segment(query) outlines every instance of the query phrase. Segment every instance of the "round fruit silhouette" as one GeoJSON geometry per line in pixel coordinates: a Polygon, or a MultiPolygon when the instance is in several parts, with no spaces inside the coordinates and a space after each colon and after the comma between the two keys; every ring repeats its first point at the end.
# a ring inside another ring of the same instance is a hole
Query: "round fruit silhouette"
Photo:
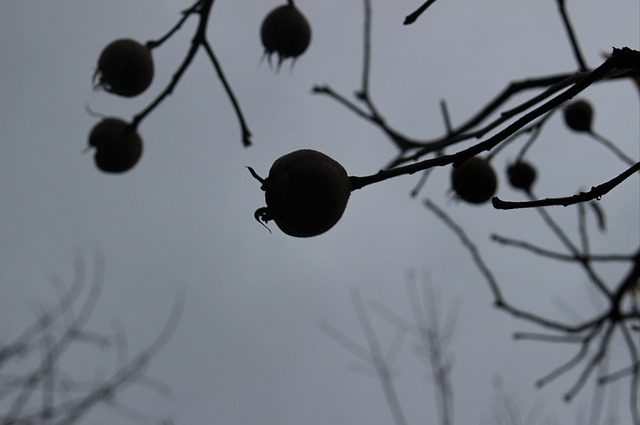
{"type": "Polygon", "coordinates": [[[272,219],[285,234],[296,237],[310,237],[319,235],[329,230],[339,221],[346,207],[351,191],[351,184],[348,176],[341,164],[324,154],[314,150],[305,149],[292,152],[277,159],[273,164],[266,179],[262,179],[249,167],[251,174],[262,183],[261,189],[265,191],[266,207],[257,209],[254,215],[259,222],[266,223],[272,219]]]}
{"type": "Polygon", "coordinates": [[[110,93],[126,97],[136,96],[145,91],[151,84],[154,73],[154,67],[150,49],[134,40],[130,39],[118,39],[106,46],[100,55],[96,71],[94,75],[94,82],[97,78],[96,87],[101,88],[110,93]]]}
{"type": "Polygon", "coordinates": [[[563,111],[565,124],[571,129],[578,132],[586,132],[590,133],[592,131],[593,109],[590,103],[585,100],[577,100],[568,104],[563,111]]]}
{"type": "Polygon", "coordinates": [[[477,156],[466,159],[460,166],[452,168],[451,177],[451,181],[453,189],[459,198],[469,203],[476,204],[481,204],[486,202],[492,198],[496,191],[497,187],[497,177],[492,167],[486,159],[477,156]]]}
{"type": "Polygon", "coordinates": [[[102,171],[108,173],[121,173],[129,170],[135,166],[141,157],[143,148],[142,139],[134,128],[128,123],[118,118],[105,118],[93,127],[90,133],[88,143],[90,148],[96,149],[94,159],[97,167],[102,171]]]}
{"type": "Polygon", "coordinates": [[[507,174],[508,180],[512,187],[530,193],[533,184],[537,176],[535,168],[530,163],[520,160],[507,166],[507,174]]]}
{"type": "Polygon", "coordinates": [[[278,66],[287,58],[296,58],[305,52],[310,43],[311,37],[311,28],[305,16],[294,6],[291,1],[288,4],[277,7],[268,14],[263,21],[261,27],[261,37],[262,43],[265,49],[265,54],[270,59],[273,53],[278,54],[278,66]]]}

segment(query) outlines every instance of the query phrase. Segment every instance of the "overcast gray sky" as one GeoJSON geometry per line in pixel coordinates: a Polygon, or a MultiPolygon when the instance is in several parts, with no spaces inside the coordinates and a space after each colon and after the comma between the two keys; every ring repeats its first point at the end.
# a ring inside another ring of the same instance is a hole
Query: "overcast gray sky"
{"type": "MultiPolygon", "coordinates": [[[[319,329],[318,322],[325,319],[362,344],[364,340],[350,301],[350,290],[358,288],[367,302],[378,301],[408,318],[404,279],[410,269],[427,276],[442,293],[444,306],[458,296],[462,301],[454,342],[455,364],[453,375],[457,424],[479,424],[491,418],[492,376],[502,374],[506,385],[527,408],[539,397],[548,413],[572,424],[578,409],[589,404],[591,385],[568,408],[560,399],[578,377],[574,372],[538,392],[533,382],[573,355],[573,349],[511,340],[513,331],[536,329],[493,309],[490,290],[456,237],[422,205],[425,196],[446,209],[479,245],[509,299],[540,314],[571,321],[558,307],[559,298],[585,318],[599,307],[591,304],[586,277],[579,271],[489,242],[491,231],[555,248],[561,246],[533,211],[504,212],[452,202],[449,191],[449,169],[436,169],[418,198],[408,196],[418,177],[401,177],[354,192],[343,218],[330,232],[313,239],[294,239],[272,227],[272,235],[254,221],[253,212],[264,204],[264,194],[244,166],[248,165],[264,176],[274,159],[300,148],[317,149],[340,161],[351,175],[373,174],[397,153],[382,133],[328,98],[311,94],[312,85],[326,83],[348,96],[360,87],[363,1],[296,2],[313,26],[312,44],[290,73],[288,62],[278,75],[259,61],[263,50],[258,36],[261,19],[279,2],[215,2],[208,35],[253,131],[253,147],[243,149],[236,118],[211,64],[201,51],[172,95],[139,126],[146,147],[141,162],[129,173],[113,176],[96,171],[91,154],[83,153],[89,130],[98,120],[85,112],[85,105],[100,114],[130,119],[164,88],[188,48],[196,19],[153,53],[157,71],[152,87],[141,96],[127,100],[92,90],[91,79],[100,50],[115,38],[129,37],[144,41],[161,37],[176,21],[190,1],[5,0],[0,4],[0,216],[0,341],[11,341],[37,313],[38,305],[57,299],[47,277],[54,273],[71,278],[74,251],[84,252],[89,263],[95,245],[106,257],[105,287],[92,326],[108,332],[112,318],[118,317],[127,328],[132,353],[148,344],[161,329],[179,289],[186,290],[185,310],[177,333],[153,362],[150,373],[173,388],[169,399],[133,387],[129,404],[156,418],[172,416],[177,424],[295,425],[388,424],[392,421],[377,380],[349,370],[353,357],[319,329]]],[[[575,70],[575,64],[554,1],[439,1],[411,27],[400,24],[419,2],[373,2],[371,93],[386,120],[409,136],[427,138],[444,134],[438,101],[446,98],[454,124],[467,118],[511,80],[575,70]]],[[[621,172],[625,166],[599,144],[565,129],[558,113],[548,123],[529,157],[539,165],[539,195],[560,196],[598,184],[621,172]]],[[[611,47],[640,47],[639,3],[635,0],[567,2],[589,66],[597,66],[611,47]]],[[[595,128],[635,159],[639,158],[638,92],[628,80],[591,87],[584,94],[596,107],[595,128]]],[[[593,234],[593,251],[624,253],[636,250],[640,234],[638,180],[635,176],[601,200],[610,224],[606,234],[593,234]]],[[[433,387],[406,344],[396,364],[397,389],[410,424],[436,423],[433,387]]],[[[91,350],[77,353],[89,376],[111,365],[91,350]],[[94,354],[102,366],[91,365],[94,354]]],[[[575,237],[575,208],[551,210],[575,237]]],[[[384,345],[391,341],[393,328],[376,314],[371,317],[384,345]]],[[[86,421],[90,425],[115,423],[109,409],[97,408],[86,421]]],[[[514,146],[495,159],[499,173],[518,152],[514,146]]],[[[522,199],[502,180],[498,194],[505,199],[522,199]]],[[[611,365],[629,360],[625,349],[613,350],[611,365]]],[[[615,281],[628,270],[618,267],[602,272],[615,281]]],[[[628,384],[624,381],[620,410],[626,415],[628,384]]]]}

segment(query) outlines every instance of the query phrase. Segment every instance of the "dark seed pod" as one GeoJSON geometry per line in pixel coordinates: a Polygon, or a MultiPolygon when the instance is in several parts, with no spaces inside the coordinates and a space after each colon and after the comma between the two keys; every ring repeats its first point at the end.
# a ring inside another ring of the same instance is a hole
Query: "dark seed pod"
{"type": "Polygon", "coordinates": [[[101,171],[108,173],[120,173],[128,171],[135,166],[141,157],[143,149],[142,139],[134,128],[129,123],[117,118],[105,118],[93,127],[90,133],[88,143],[90,148],[95,148],[96,151],[94,157],[96,165],[101,171]]]}
{"type": "Polygon", "coordinates": [[[512,187],[530,193],[533,184],[537,176],[535,168],[527,162],[523,161],[518,161],[508,166],[507,171],[508,180],[512,187]]]}
{"type": "Polygon", "coordinates": [[[126,97],[131,97],[139,95],[149,87],[153,79],[154,67],[150,49],[134,40],[130,39],[118,39],[106,46],[99,57],[96,71],[94,75],[94,80],[98,80],[95,86],[105,90],[110,93],[126,97]]]}
{"type": "Polygon", "coordinates": [[[492,198],[497,189],[497,176],[492,167],[486,159],[476,156],[468,159],[458,167],[452,167],[451,180],[453,189],[459,198],[469,203],[476,204],[481,204],[486,202],[492,198]]]}
{"type": "Polygon", "coordinates": [[[305,149],[292,152],[277,159],[272,166],[266,179],[262,179],[250,168],[252,175],[262,183],[262,188],[265,192],[266,207],[259,208],[254,215],[258,221],[266,223],[272,219],[285,234],[296,237],[310,237],[319,235],[329,230],[339,221],[346,207],[351,191],[350,179],[342,165],[326,155],[317,151],[305,149]]]}
{"type": "Polygon", "coordinates": [[[564,116],[565,124],[571,129],[578,132],[592,132],[593,109],[590,103],[585,100],[577,100],[570,103],[565,107],[563,112],[564,116]]]}
{"type": "Polygon", "coordinates": [[[282,61],[288,58],[296,58],[305,52],[310,43],[311,37],[311,28],[305,16],[292,4],[287,4],[273,9],[264,19],[261,26],[261,40],[265,50],[265,54],[270,58],[273,53],[278,54],[278,64],[281,65],[282,61]]]}

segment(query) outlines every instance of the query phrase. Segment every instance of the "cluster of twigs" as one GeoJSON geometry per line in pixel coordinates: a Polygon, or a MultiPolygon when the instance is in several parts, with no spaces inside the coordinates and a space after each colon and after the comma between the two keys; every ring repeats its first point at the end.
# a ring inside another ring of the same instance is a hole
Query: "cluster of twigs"
{"type": "Polygon", "coordinates": [[[197,0],[193,5],[181,12],[182,16],[178,21],[167,33],[157,40],[148,41],[146,45],[151,49],[158,48],[181,28],[190,17],[196,16],[199,20],[191,41],[191,45],[182,61],[178,66],[170,81],[151,103],[144,109],[133,117],[131,124],[134,129],[171,94],[183,76],[195,57],[199,49],[202,48],[211,62],[236,114],[241,130],[242,143],[246,147],[251,146],[251,134],[239,104],[210,42],[207,37],[207,29],[214,0],[197,0]]]}
{"type": "MultiPolygon", "coordinates": [[[[526,250],[533,254],[558,261],[573,263],[582,268],[597,291],[608,303],[605,309],[595,313],[593,317],[574,323],[553,320],[511,303],[504,297],[498,280],[483,258],[480,250],[461,227],[446,212],[427,199],[424,204],[457,235],[490,287],[496,307],[519,319],[539,326],[548,332],[519,332],[514,334],[515,339],[576,346],[576,353],[565,362],[538,380],[536,386],[543,387],[572,370],[582,367],[577,380],[565,393],[565,402],[573,400],[593,375],[598,375],[593,398],[598,402],[591,406],[590,423],[613,423],[610,414],[602,422],[604,389],[608,384],[627,379],[629,384],[628,404],[634,425],[640,423],[640,338],[640,250],[630,254],[599,254],[591,252],[586,222],[585,204],[578,204],[579,243],[574,243],[544,209],[538,209],[545,223],[566,247],[567,253],[553,251],[527,242],[494,234],[491,239],[500,244],[526,250]],[[630,268],[617,284],[610,288],[597,273],[595,264],[605,262],[625,264],[630,268]],[[627,363],[610,372],[606,366],[610,364],[609,352],[616,335],[621,336],[629,356],[627,363]]],[[[407,296],[413,318],[408,320],[381,303],[373,303],[373,311],[396,327],[396,333],[387,348],[383,348],[358,290],[352,291],[352,303],[367,344],[363,346],[324,320],[319,326],[330,337],[354,355],[361,369],[373,371],[381,385],[395,424],[408,425],[396,388],[392,373],[395,361],[407,336],[413,339],[414,352],[430,371],[434,385],[440,425],[453,424],[453,386],[450,376],[452,366],[449,345],[455,328],[456,308],[450,308],[444,320],[439,294],[426,282],[420,291],[413,281],[408,281],[407,296]]],[[[501,409],[493,413],[507,424],[532,423],[514,419],[513,401],[501,395],[501,409]]]]}
{"type": "Polygon", "coordinates": [[[182,309],[182,299],[177,300],[163,329],[147,347],[131,358],[128,352],[127,334],[120,324],[114,323],[113,334],[92,332],[87,325],[97,305],[104,279],[104,258],[96,254],[89,286],[85,287],[88,279],[84,259],[76,257],[73,279],[69,286],[61,277],[52,277],[51,282],[59,296],[57,302],[50,306],[42,305],[39,317],[16,338],[7,344],[0,344],[0,406],[4,406],[0,415],[0,425],[67,425],[77,423],[98,405],[105,405],[113,413],[136,423],[172,424],[171,419],[156,418],[138,411],[123,401],[123,392],[130,386],[137,385],[165,396],[171,393],[167,385],[149,375],[147,369],[152,359],[166,344],[176,329],[182,309]],[[92,380],[79,377],[64,366],[71,359],[70,349],[83,346],[114,356],[117,362],[115,370],[106,378],[92,380]]]}
{"type": "MultiPolygon", "coordinates": [[[[320,323],[320,329],[354,356],[351,370],[378,378],[394,422],[397,425],[408,425],[394,378],[397,358],[408,338],[414,355],[427,370],[429,380],[433,385],[439,425],[455,424],[454,387],[451,377],[453,366],[453,355],[449,347],[457,327],[458,312],[461,305],[458,298],[444,312],[440,292],[426,279],[418,286],[412,272],[406,283],[406,294],[412,316],[408,319],[380,302],[371,302],[371,310],[366,307],[359,290],[355,289],[351,292],[352,304],[366,343],[361,344],[325,320],[320,323]],[[370,310],[395,328],[395,333],[388,344],[383,343],[372,323],[370,310]]],[[[556,330],[562,329],[565,335],[548,335],[528,333],[516,333],[515,338],[556,343],[583,344],[576,356],[566,363],[538,381],[537,386],[543,386],[575,366],[588,355],[589,343],[600,337],[600,346],[584,368],[578,381],[567,393],[567,400],[575,396],[585,383],[589,374],[599,373],[598,383],[593,392],[593,400],[587,411],[578,412],[577,424],[603,424],[612,425],[618,423],[620,398],[618,392],[605,396],[606,385],[622,378],[632,376],[630,384],[637,386],[638,380],[633,371],[637,364],[609,372],[607,358],[599,355],[607,351],[606,343],[610,342],[597,333],[611,324],[597,326],[590,331],[574,334],[564,329],[579,326],[550,321],[509,304],[502,297],[496,280],[482,259],[477,248],[461,229],[444,212],[431,203],[430,207],[452,228],[472,254],[476,263],[497,290],[499,299],[495,304],[516,317],[556,330]]],[[[491,405],[492,423],[508,425],[525,425],[559,423],[552,417],[543,417],[543,407],[538,399],[526,410],[513,395],[507,392],[500,376],[496,375],[494,382],[495,401],[491,405]]],[[[592,255],[593,261],[622,261],[631,259],[629,255],[592,255]]],[[[538,253],[543,252],[560,260],[569,261],[572,257],[530,247],[538,253]]],[[[501,243],[518,246],[522,246],[521,242],[494,235],[501,243]]],[[[632,387],[629,403],[637,405],[638,399],[632,387]]],[[[630,336],[634,330],[634,324],[617,324],[626,327],[630,336]]],[[[631,355],[637,355],[637,347],[629,350],[631,355]]]]}
{"type": "MultiPolygon", "coordinates": [[[[389,163],[387,167],[372,175],[351,177],[354,190],[395,177],[426,171],[434,167],[452,164],[456,166],[473,156],[496,149],[533,123],[539,131],[543,121],[560,106],[580,93],[592,84],[640,75],[640,52],[625,47],[613,49],[611,56],[595,69],[590,69],[586,66],[562,0],[558,0],[564,23],[579,65],[579,71],[524,79],[512,82],[470,118],[458,125],[451,125],[445,101],[441,102],[446,132],[443,136],[424,139],[410,138],[389,124],[372,98],[369,85],[371,46],[371,5],[369,0],[365,0],[364,51],[361,88],[356,92],[354,101],[336,91],[328,85],[315,85],[313,93],[327,95],[363,119],[368,121],[380,129],[398,150],[398,154],[389,163]],[[542,89],[541,93],[513,108],[501,112],[497,118],[487,122],[496,111],[517,93],[533,89],[542,89]],[[482,139],[487,134],[514,119],[515,120],[491,136],[467,148],[451,154],[444,154],[444,150],[467,140],[482,139]]],[[[634,161],[624,172],[590,192],[574,196],[538,201],[534,204],[509,202],[509,204],[495,197],[493,201],[495,208],[508,209],[550,205],[568,205],[600,197],[638,171],[640,163],[634,161]]]]}
{"type": "Polygon", "coordinates": [[[394,337],[385,350],[373,326],[359,290],[354,289],[351,294],[353,307],[366,342],[365,347],[326,321],[320,322],[320,328],[330,337],[354,355],[357,360],[357,366],[366,373],[373,371],[382,386],[386,400],[396,425],[408,425],[393,378],[394,363],[407,336],[411,338],[414,355],[428,370],[436,391],[435,396],[438,409],[439,424],[450,425],[454,423],[453,387],[450,376],[453,365],[452,355],[449,348],[456,326],[456,320],[459,303],[454,303],[443,317],[440,295],[427,281],[421,287],[410,277],[405,288],[412,315],[412,319],[406,319],[382,303],[373,303],[373,310],[396,328],[394,337]]]}
{"type": "MultiPolygon", "coordinates": [[[[542,387],[573,369],[582,366],[578,379],[565,394],[565,401],[571,401],[607,359],[614,336],[620,336],[629,356],[627,364],[612,372],[602,372],[597,381],[600,386],[624,379],[629,381],[629,407],[634,425],[640,425],[640,300],[640,248],[630,254],[597,254],[592,252],[585,218],[587,205],[596,213],[601,231],[605,227],[602,211],[595,201],[640,171],[640,163],[623,154],[611,142],[598,138],[629,166],[620,174],[586,192],[559,198],[537,199],[529,192],[529,201],[509,202],[495,198],[491,201],[496,209],[536,208],[545,224],[564,246],[565,252],[557,252],[522,241],[496,235],[491,236],[495,242],[525,250],[548,259],[573,263],[583,271],[598,294],[606,301],[607,307],[586,320],[574,324],[553,320],[513,304],[505,298],[490,266],[483,260],[480,250],[460,226],[445,211],[428,199],[424,205],[456,234],[486,281],[493,295],[495,306],[515,317],[541,327],[551,333],[516,333],[515,339],[569,344],[577,347],[575,355],[537,382],[537,386],[542,387]],[[573,241],[544,207],[552,205],[574,205],[578,208],[579,241],[573,241]],[[615,262],[628,269],[619,282],[606,282],[597,271],[595,265],[602,262],[615,262]]],[[[390,161],[388,167],[372,175],[351,178],[354,190],[400,175],[411,174],[450,164],[457,166],[466,159],[486,151],[492,156],[517,136],[525,132],[531,133],[529,141],[519,155],[519,159],[540,134],[544,121],[563,104],[594,83],[640,75],[640,52],[626,48],[614,49],[610,57],[593,70],[587,66],[570,22],[564,0],[556,1],[577,65],[578,71],[513,81],[468,120],[455,126],[451,124],[445,102],[441,103],[446,132],[442,137],[418,139],[408,137],[388,123],[373,100],[369,88],[369,71],[371,51],[371,1],[364,0],[364,53],[361,85],[353,101],[326,85],[314,86],[313,93],[326,95],[381,130],[398,150],[397,156],[390,161]],[[516,107],[501,113],[491,121],[487,121],[514,94],[537,88],[540,92],[516,107]],[[468,148],[449,154],[443,152],[463,141],[482,138],[494,129],[498,132],[468,148]]],[[[397,399],[389,370],[392,359],[382,351],[357,293],[352,300],[369,348],[365,349],[326,323],[321,326],[334,339],[358,357],[373,366],[379,377],[396,424],[407,424],[397,399]]],[[[377,309],[401,329],[421,336],[422,343],[431,348],[438,328],[430,327],[415,305],[418,301],[412,300],[415,323],[408,322],[386,309],[377,309]]],[[[450,383],[437,373],[446,369],[446,362],[438,366],[443,354],[431,351],[429,356],[440,393],[440,423],[449,424],[452,413],[449,402],[451,394],[450,383]]],[[[405,19],[405,24],[414,23],[435,0],[429,0],[405,19]]],[[[392,353],[399,349],[392,344],[392,353]]]]}
{"type": "Polygon", "coordinates": [[[535,324],[553,333],[518,333],[513,336],[519,340],[528,340],[575,345],[579,347],[576,354],[565,363],[537,381],[536,386],[542,387],[583,363],[584,365],[577,381],[565,394],[565,401],[571,401],[595,372],[597,367],[605,361],[615,334],[621,335],[629,355],[628,364],[613,372],[598,377],[598,382],[601,386],[627,377],[630,386],[629,407],[635,424],[640,424],[639,390],[640,386],[640,310],[638,295],[640,280],[640,247],[635,253],[600,255],[591,252],[587,227],[585,223],[585,207],[582,203],[578,205],[578,223],[580,243],[573,242],[543,207],[536,209],[546,224],[562,243],[567,252],[557,252],[522,241],[493,234],[492,239],[498,243],[523,249],[545,258],[574,263],[582,269],[597,292],[607,303],[607,307],[590,318],[578,323],[567,323],[550,319],[514,305],[503,297],[498,280],[482,257],[480,251],[461,226],[454,222],[448,214],[428,199],[424,205],[444,222],[459,238],[488,284],[493,295],[495,306],[519,319],[535,324]],[[628,271],[617,284],[610,286],[597,272],[594,264],[599,262],[615,262],[627,265],[628,271]]]}

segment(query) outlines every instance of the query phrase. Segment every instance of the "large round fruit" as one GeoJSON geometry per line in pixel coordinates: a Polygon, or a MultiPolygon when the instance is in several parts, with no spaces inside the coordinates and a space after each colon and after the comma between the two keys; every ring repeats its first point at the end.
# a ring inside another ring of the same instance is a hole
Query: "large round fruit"
{"type": "Polygon", "coordinates": [[[292,4],[287,4],[273,9],[264,19],[261,26],[261,37],[262,43],[265,49],[265,53],[269,58],[274,53],[278,54],[279,63],[288,58],[296,58],[305,52],[310,43],[311,37],[311,28],[305,16],[292,4]]]}
{"type": "Polygon", "coordinates": [[[142,154],[143,147],[142,140],[137,132],[129,123],[117,118],[105,118],[93,127],[90,133],[88,143],[90,147],[96,149],[94,159],[97,167],[102,171],[108,173],[121,173],[129,170],[136,165],[142,154]]]}
{"type": "Polygon", "coordinates": [[[467,202],[474,204],[481,204],[486,202],[492,198],[496,191],[497,187],[497,177],[492,167],[486,159],[477,156],[466,159],[460,166],[452,168],[451,181],[454,190],[458,197],[467,202]]]}
{"type": "Polygon", "coordinates": [[[126,97],[136,96],[145,91],[151,84],[154,73],[154,67],[150,49],[134,40],[130,39],[118,39],[106,46],[100,55],[94,79],[98,79],[96,86],[114,94],[126,97]]]}
{"type": "Polygon", "coordinates": [[[266,179],[262,179],[251,169],[252,174],[261,181],[267,206],[259,209],[255,213],[256,219],[265,223],[271,220],[287,235],[298,237],[308,237],[320,235],[334,226],[342,216],[347,204],[351,191],[350,180],[344,168],[336,161],[324,154],[314,150],[305,149],[293,152],[281,157],[274,162],[266,179]]]}
{"type": "Polygon", "coordinates": [[[564,119],[567,126],[571,129],[578,132],[591,132],[592,128],[593,113],[593,109],[590,103],[585,100],[577,100],[568,104],[563,111],[564,119]]]}

